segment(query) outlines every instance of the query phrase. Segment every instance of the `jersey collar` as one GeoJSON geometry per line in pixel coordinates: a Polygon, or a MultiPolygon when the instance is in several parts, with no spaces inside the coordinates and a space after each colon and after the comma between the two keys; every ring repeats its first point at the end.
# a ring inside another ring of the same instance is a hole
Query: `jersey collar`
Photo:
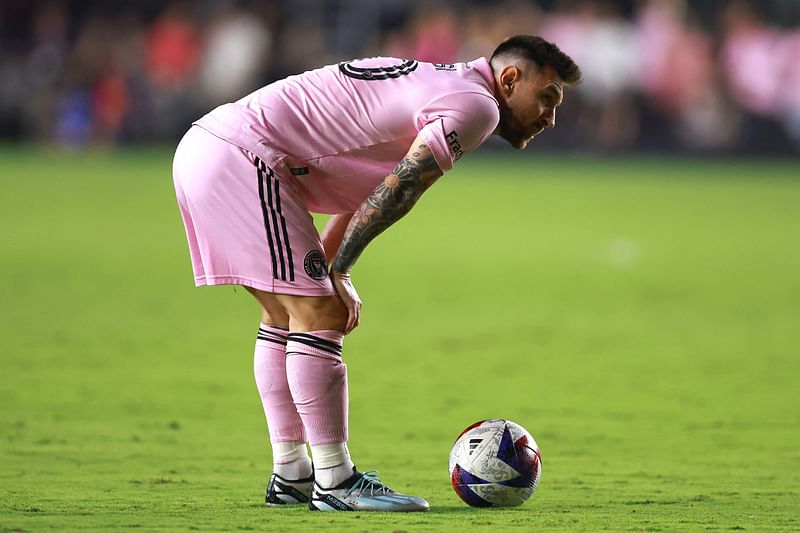
{"type": "Polygon", "coordinates": [[[489,62],[484,56],[468,63],[471,68],[475,68],[482,76],[485,80],[491,93],[494,95],[495,91],[495,83],[493,71],[489,62]]]}

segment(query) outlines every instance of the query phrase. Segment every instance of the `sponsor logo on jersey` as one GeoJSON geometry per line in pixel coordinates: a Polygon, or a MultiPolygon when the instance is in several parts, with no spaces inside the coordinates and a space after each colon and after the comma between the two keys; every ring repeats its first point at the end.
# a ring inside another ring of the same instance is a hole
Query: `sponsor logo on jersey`
{"type": "Polygon", "coordinates": [[[456,70],[456,65],[454,64],[438,63],[433,63],[434,67],[436,70],[447,71],[452,71],[456,70]]]}
{"type": "Polygon", "coordinates": [[[459,160],[463,154],[463,150],[458,139],[458,133],[454,130],[446,134],[446,138],[452,153],[454,157],[454,161],[459,160]]]}
{"type": "Polygon", "coordinates": [[[328,274],[325,256],[319,250],[311,250],[306,255],[304,259],[304,269],[306,274],[313,279],[318,280],[322,280],[326,278],[328,274]]]}

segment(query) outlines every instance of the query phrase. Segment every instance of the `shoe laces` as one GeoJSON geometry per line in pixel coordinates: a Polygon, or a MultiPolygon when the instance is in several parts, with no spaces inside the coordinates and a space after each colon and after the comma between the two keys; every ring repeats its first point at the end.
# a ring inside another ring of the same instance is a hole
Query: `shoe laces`
{"type": "Polygon", "coordinates": [[[369,471],[363,472],[361,478],[350,488],[346,494],[347,497],[356,492],[356,497],[361,497],[365,492],[369,491],[369,496],[373,496],[377,494],[388,494],[392,492],[390,488],[389,488],[380,481],[377,471],[373,470],[369,471]]]}

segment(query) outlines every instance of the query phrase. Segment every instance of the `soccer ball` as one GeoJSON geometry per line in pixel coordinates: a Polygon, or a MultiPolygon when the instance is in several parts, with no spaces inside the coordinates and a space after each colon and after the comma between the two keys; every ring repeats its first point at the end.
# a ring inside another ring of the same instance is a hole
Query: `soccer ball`
{"type": "Polygon", "coordinates": [[[459,497],[471,507],[496,507],[517,506],[525,502],[535,491],[541,475],[541,458],[539,448],[532,436],[521,426],[511,421],[500,419],[489,419],[470,425],[457,438],[450,453],[449,467],[452,486],[459,497]]]}

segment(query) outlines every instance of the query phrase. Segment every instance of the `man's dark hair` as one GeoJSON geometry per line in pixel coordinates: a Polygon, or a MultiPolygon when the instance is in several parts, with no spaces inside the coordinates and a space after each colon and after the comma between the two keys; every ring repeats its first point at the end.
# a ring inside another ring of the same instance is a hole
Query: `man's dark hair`
{"type": "Polygon", "coordinates": [[[554,44],[538,36],[524,35],[516,35],[506,39],[496,48],[491,57],[492,62],[496,57],[507,56],[517,57],[532,61],[540,67],[552,66],[562,81],[566,84],[575,84],[581,80],[581,71],[577,64],[554,44]]]}

